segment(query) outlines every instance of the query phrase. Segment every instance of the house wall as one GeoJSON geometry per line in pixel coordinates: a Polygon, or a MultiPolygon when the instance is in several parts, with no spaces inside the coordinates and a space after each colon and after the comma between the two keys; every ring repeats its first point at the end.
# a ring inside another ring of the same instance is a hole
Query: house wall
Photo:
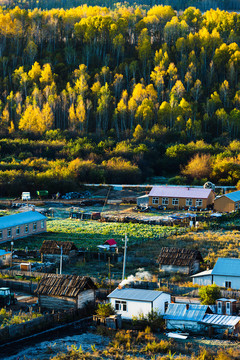
{"type": "MultiPolygon", "coordinates": [[[[155,208],[158,208],[159,204],[160,205],[166,206],[167,209],[181,209],[186,207],[186,198],[178,198],[177,194],[177,192],[175,198],[177,198],[179,199],[179,205],[174,205],[172,204],[172,200],[173,198],[168,197],[169,201],[168,205],[166,205],[162,204],[162,197],[158,197],[159,199],[159,203],[157,204],[153,204],[152,201],[153,196],[149,196],[149,205],[155,208]]],[[[213,203],[213,200],[211,200],[212,197],[207,198],[209,199],[202,199],[202,207],[198,206],[198,208],[206,208],[208,204],[209,205],[213,203]]],[[[190,206],[196,206],[196,199],[192,199],[192,205],[190,206]]],[[[154,198],[156,197],[155,195],[154,198]]]]}
{"type": "Polygon", "coordinates": [[[147,206],[149,203],[149,197],[143,197],[145,198],[139,197],[137,199],[137,205],[140,206],[147,206]]]}
{"type": "Polygon", "coordinates": [[[189,274],[189,266],[182,266],[166,265],[160,265],[159,268],[160,269],[163,271],[168,272],[176,272],[174,273],[179,272],[185,274],[189,274]]]}
{"type": "Polygon", "coordinates": [[[0,256],[0,266],[5,265],[6,265],[10,264],[11,260],[11,254],[12,253],[0,256]]]}
{"type": "Polygon", "coordinates": [[[187,330],[193,332],[198,332],[202,330],[203,326],[196,321],[192,321],[176,320],[166,320],[166,326],[168,330],[181,330],[183,331],[187,330]]]}
{"type": "Polygon", "coordinates": [[[193,284],[197,284],[202,286],[202,285],[206,286],[204,285],[211,285],[212,283],[212,275],[206,275],[208,276],[194,277],[192,279],[193,284]]]}
{"type": "MultiPolygon", "coordinates": [[[[127,306],[127,311],[118,310],[117,313],[117,314],[121,314],[122,318],[125,319],[132,319],[133,316],[138,316],[141,314],[147,315],[148,313],[152,311],[153,307],[153,306],[152,302],[136,301],[130,300],[126,300],[127,306]]],[[[110,302],[114,308],[115,310],[115,301],[120,299],[110,298],[110,302]]],[[[122,301],[126,301],[124,300],[119,300],[122,301]]]]}
{"type": "Polygon", "coordinates": [[[90,303],[93,304],[95,303],[95,290],[91,289],[81,292],[78,296],[77,305],[78,310],[79,309],[84,308],[86,305],[90,303]]]}
{"type": "Polygon", "coordinates": [[[71,308],[75,308],[76,310],[77,304],[77,300],[76,298],[64,297],[60,297],[43,295],[39,295],[39,306],[50,310],[67,310],[71,308]]]}
{"type": "Polygon", "coordinates": [[[153,301],[153,310],[157,311],[160,314],[164,314],[165,312],[165,303],[167,302],[168,304],[171,303],[171,295],[166,293],[162,293],[157,299],[153,301]]]}
{"type": "Polygon", "coordinates": [[[221,197],[216,199],[215,198],[214,205],[214,209],[219,212],[228,212],[235,211],[235,202],[224,196],[221,197]]]}
{"type": "Polygon", "coordinates": [[[237,290],[239,290],[240,288],[240,273],[239,276],[227,276],[213,275],[213,282],[217,285],[221,287],[225,287],[226,284],[225,283],[226,281],[231,282],[231,288],[237,290]]]}
{"type": "MultiPolygon", "coordinates": [[[[42,257],[43,261],[47,261],[59,263],[60,261],[61,255],[55,254],[42,254],[42,257]]],[[[69,261],[69,259],[70,259],[68,255],[63,255],[63,261],[69,261]]]]}
{"type": "Polygon", "coordinates": [[[0,229],[2,232],[2,238],[0,238],[0,243],[2,242],[14,240],[32,235],[44,232],[46,232],[46,219],[42,220],[41,220],[30,222],[31,223],[26,222],[25,224],[19,225],[20,227],[20,233],[18,234],[16,233],[17,229],[17,226],[1,229],[0,229]],[[28,225],[28,232],[25,232],[25,226],[28,225]],[[8,229],[11,229],[11,234],[9,237],[8,234],[8,229]],[[37,225],[37,226],[36,230],[33,229],[34,225],[35,222],[37,225]],[[43,229],[41,225],[43,220],[43,229]]]}

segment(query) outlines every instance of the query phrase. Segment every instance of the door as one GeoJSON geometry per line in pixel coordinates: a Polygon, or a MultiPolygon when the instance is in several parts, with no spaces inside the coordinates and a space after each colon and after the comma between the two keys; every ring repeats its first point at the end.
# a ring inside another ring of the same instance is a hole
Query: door
{"type": "Polygon", "coordinates": [[[222,314],[222,302],[219,301],[217,304],[217,314],[222,314]]]}
{"type": "Polygon", "coordinates": [[[229,315],[231,314],[230,302],[226,302],[226,314],[229,315]]]}

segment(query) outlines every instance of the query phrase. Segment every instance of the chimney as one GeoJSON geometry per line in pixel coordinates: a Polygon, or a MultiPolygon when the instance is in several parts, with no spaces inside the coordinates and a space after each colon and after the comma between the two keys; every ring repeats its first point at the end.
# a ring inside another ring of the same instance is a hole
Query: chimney
{"type": "Polygon", "coordinates": [[[189,310],[189,304],[186,304],[186,310],[189,310]]]}

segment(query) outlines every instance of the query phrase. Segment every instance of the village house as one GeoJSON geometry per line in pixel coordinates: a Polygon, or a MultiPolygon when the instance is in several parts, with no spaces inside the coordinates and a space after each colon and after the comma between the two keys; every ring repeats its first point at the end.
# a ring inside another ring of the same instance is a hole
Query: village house
{"type": "Polygon", "coordinates": [[[201,254],[198,250],[193,250],[184,248],[166,247],[162,247],[161,251],[157,261],[159,265],[159,270],[167,272],[178,272],[186,274],[193,274],[200,270],[200,264],[203,260],[201,254]]]}
{"type": "Polygon", "coordinates": [[[149,194],[149,206],[156,208],[162,206],[168,209],[187,209],[190,207],[195,207],[199,209],[203,209],[208,207],[212,207],[213,205],[215,194],[212,189],[198,188],[185,187],[177,186],[154,186],[149,194]]]}
{"type": "Polygon", "coordinates": [[[147,290],[143,289],[129,288],[118,288],[111,292],[108,296],[110,302],[118,315],[120,313],[123,319],[131,319],[135,316],[144,315],[144,316],[153,311],[156,311],[160,314],[164,314],[168,306],[171,301],[171,295],[161,291],[147,290]]]}
{"type": "Polygon", "coordinates": [[[46,222],[47,218],[43,215],[36,211],[26,211],[28,212],[19,213],[11,215],[0,217],[0,242],[6,242],[4,241],[14,240],[36,234],[46,232],[46,222]]]}
{"type": "Polygon", "coordinates": [[[95,303],[95,285],[90,277],[83,276],[69,275],[61,275],[49,274],[43,277],[42,277],[38,284],[36,291],[35,291],[38,297],[39,306],[46,309],[63,311],[71,308],[76,309],[82,309],[87,305],[95,303]]]}
{"type": "Polygon", "coordinates": [[[218,258],[218,259],[213,269],[204,271],[194,275],[192,277],[193,284],[204,285],[208,285],[215,284],[221,287],[229,288],[233,289],[238,290],[240,289],[240,259],[236,258],[218,258]]]}
{"type": "Polygon", "coordinates": [[[221,196],[216,197],[214,201],[214,210],[216,210],[218,212],[230,212],[238,210],[240,210],[240,191],[233,191],[235,192],[228,193],[221,196]]]}
{"type": "Polygon", "coordinates": [[[44,240],[42,245],[40,249],[40,253],[43,261],[59,262],[61,255],[61,251],[62,253],[63,261],[69,261],[76,257],[78,253],[78,249],[73,242],[67,241],[62,241],[44,240]]]}

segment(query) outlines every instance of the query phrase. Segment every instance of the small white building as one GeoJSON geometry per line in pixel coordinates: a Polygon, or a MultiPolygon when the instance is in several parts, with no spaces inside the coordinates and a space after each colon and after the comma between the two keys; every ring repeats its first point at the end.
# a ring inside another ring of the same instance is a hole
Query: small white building
{"type": "Polygon", "coordinates": [[[240,289],[240,259],[236,258],[218,258],[217,262],[212,270],[208,270],[194,275],[192,277],[194,284],[203,285],[208,285],[215,284],[221,287],[229,288],[233,289],[238,290],[240,289]]]}
{"type": "Polygon", "coordinates": [[[147,207],[149,204],[149,197],[148,195],[145,195],[137,197],[137,206],[142,207],[147,207]]]}
{"type": "Polygon", "coordinates": [[[167,308],[171,301],[171,295],[161,291],[150,290],[131,288],[116,288],[113,292],[108,295],[109,300],[112,305],[118,314],[122,314],[121,315],[123,319],[131,319],[135,316],[144,315],[144,316],[153,311],[156,311],[160,314],[165,314],[167,308]]]}

